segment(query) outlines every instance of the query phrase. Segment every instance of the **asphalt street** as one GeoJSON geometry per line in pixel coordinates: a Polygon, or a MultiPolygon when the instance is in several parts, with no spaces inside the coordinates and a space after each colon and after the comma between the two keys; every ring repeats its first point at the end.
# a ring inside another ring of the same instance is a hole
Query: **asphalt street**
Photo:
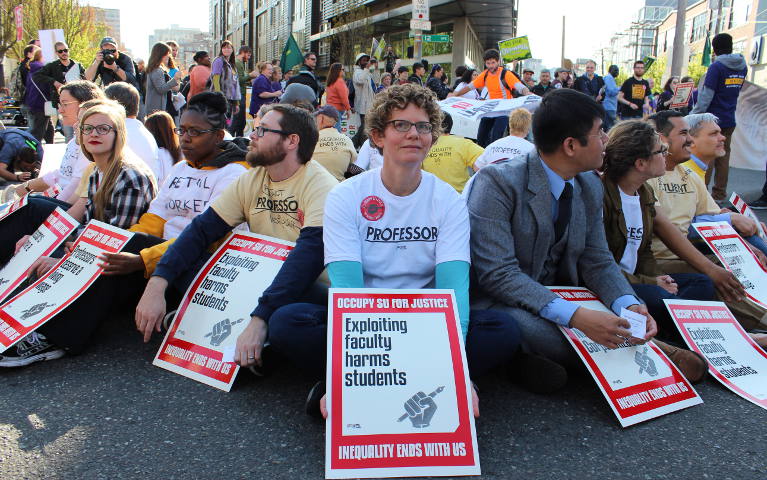
{"type": "MultiPolygon", "coordinates": [[[[0,373],[0,479],[231,479],[246,478],[291,479],[322,479],[324,471],[324,424],[302,414],[303,400],[313,381],[287,365],[276,366],[266,378],[258,378],[243,370],[229,394],[150,365],[161,339],[143,344],[134,328],[131,314],[118,315],[99,332],[99,342],[82,355],[0,373]]],[[[564,390],[549,396],[531,394],[509,383],[501,371],[479,380],[481,417],[476,421],[483,477],[502,479],[573,479],[596,478],[621,479],[767,479],[767,456],[765,452],[767,412],[728,391],[710,378],[696,387],[705,403],[623,430],[593,381],[585,376],[572,378],[564,390]]],[[[757,198],[765,174],[733,170],[730,183],[745,199],[757,198]]]]}

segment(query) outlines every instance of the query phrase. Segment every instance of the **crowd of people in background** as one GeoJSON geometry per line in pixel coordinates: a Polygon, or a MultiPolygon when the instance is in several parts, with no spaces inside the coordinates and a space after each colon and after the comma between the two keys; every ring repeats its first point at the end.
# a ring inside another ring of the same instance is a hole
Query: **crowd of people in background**
{"type": "MultiPolygon", "coordinates": [[[[330,64],[324,83],[318,73],[316,53],[307,51],[300,66],[282,73],[277,60],[253,59],[251,48],[223,41],[213,59],[207,51],[197,52],[188,71],[176,63],[178,46],[171,41],[154,44],[147,62],[134,62],[107,36],[87,68],[69,57],[67,44],[56,43],[57,60],[43,65],[39,46],[29,45],[20,66],[29,130],[0,132],[0,174],[16,196],[61,187],[56,197],[30,196],[28,206],[0,224],[0,262],[6,262],[57,206],[84,223],[93,218],[137,233],[122,252],[101,257],[105,274],[80,298],[0,357],[0,367],[22,366],[81,352],[98,339],[97,330],[114,305],[131,305],[144,342],[162,329],[166,315],[210,256],[209,247],[236,228],[296,243],[280,272],[260,298],[236,344],[235,361],[243,367],[261,367],[266,344],[318,379],[324,377],[327,287],[449,288],[455,291],[471,376],[475,378],[496,367],[511,368],[511,379],[538,393],[558,390],[580,362],[556,326],[573,326],[606,348],[655,341],[694,383],[706,376],[705,358],[683,348],[662,299],[726,300],[746,329],[765,328],[767,311],[743,302],[744,289],[733,275],[695,247],[694,221],[728,221],[752,246],[760,262],[767,267],[767,245],[757,234],[757,223],[716,203],[724,199],[737,96],[747,71],[741,55],[732,54],[732,38],[722,33],[712,41],[716,60],[686,107],[672,108],[673,86],[688,79],[670,77],[657,95],[645,76],[645,64],[637,60],[632,75],[619,85],[616,65],[602,78],[591,61],[579,77],[567,68],[516,73],[502,64],[498,50],[485,51],[482,69],[459,66],[451,83],[447,69],[421,61],[406,67],[390,46],[381,60],[359,52],[352,65],[330,64]],[[479,121],[476,142],[453,134],[453,118],[438,106],[444,98],[508,99],[529,95],[543,97],[532,115],[526,108],[479,121]],[[43,105],[50,100],[57,109],[68,145],[58,170],[33,178],[54,123],[43,105]],[[603,313],[567,304],[544,286],[581,284],[593,290],[613,313],[603,313]],[[647,317],[646,336],[631,338],[620,308],[627,308],[647,317]],[[399,232],[408,249],[369,236],[382,229],[399,232]],[[340,127],[358,113],[360,126],[351,139],[340,127]],[[289,197],[297,207],[290,211],[264,205],[282,205],[289,197]],[[706,188],[715,170],[712,195],[706,188]]],[[[320,381],[311,390],[306,411],[320,415],[325,386],[320,381]]],[[[63,250],[34,264],[36,275],[49,270],[63,250]]],[[[767,348],[767,334],[752,331],[756,343],[767,348]]],[[[767,188],[753,208],[767,208],[767,188]]]]}

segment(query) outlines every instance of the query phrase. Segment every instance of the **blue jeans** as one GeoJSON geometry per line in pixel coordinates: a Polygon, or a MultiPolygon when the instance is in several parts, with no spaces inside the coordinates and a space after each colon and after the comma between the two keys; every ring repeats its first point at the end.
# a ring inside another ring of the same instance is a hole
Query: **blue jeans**
{"type": "Polygon", "coordinates": [[[613,127],[617,120],[617,111],[613,110],[605,110],[605,116],[603,124],[603,130],[607,132],[613,127]]]}
{"type": "Polygon", "coordinates": [[[491,143],[503,137],[504,137],[506,129],[508,125],[508,116],[504,115],[499,117],[487,118],[482,118],[479,125],[477,135],[477,142],[481,147],[486,148],[491,143]]]}
{"type": "Polygon", "coordinates": [[[667,339],[685,345],[680,335],[664,304],[663,299],[676,300],[680,299],[704,301],[716,300],[716,294],[714,284],[708,276],[696,273],[676,273],[669,275],[677,282],[678,290],[676,295],[671,294],[659,286],[651,284],[635,284],[631,285],[637,295],[646,305],[650,314],[655,319],[658,326],[658,335],[659,339],[667,339]]]}
{"type": "MultiPolygon", "coordinates": [[[[327,304],[296,303],[279,308],[272,315],[269,322],[269,342],[276,352],[287,358],[313,379],[325,379],[325,373],[327,336],[327,304]]],[[[521,333],[514,319],[505,313],[491,310],[471,310],[469,329],[466,341],[466,354],[471,378],[477,378],[495,367],[509,364],[521,344],[521,333]]]]}

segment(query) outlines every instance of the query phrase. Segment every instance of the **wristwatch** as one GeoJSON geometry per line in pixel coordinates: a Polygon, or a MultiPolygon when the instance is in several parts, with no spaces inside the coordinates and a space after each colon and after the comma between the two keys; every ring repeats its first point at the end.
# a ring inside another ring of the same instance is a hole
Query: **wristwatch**
{"type": "Polygon", "coordinates": [[[29,187],[29,181],[28,181],[23,184],[23,186],[24,188],[27,193],[31,193],[32,191],[29,187]]]}

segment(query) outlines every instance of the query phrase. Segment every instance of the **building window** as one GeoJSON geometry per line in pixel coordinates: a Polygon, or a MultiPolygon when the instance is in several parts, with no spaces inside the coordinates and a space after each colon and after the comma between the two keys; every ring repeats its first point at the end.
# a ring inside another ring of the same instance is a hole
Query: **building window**
{"type": "Polygon", "coordinates": [[[750,12],[752,0],[732,0],[732,7],[730,8],[729,23],[728,29],[730,29],[738,27],[747,23],[750,12]]]}
{"type": "Polygon", "coordinates": [[[706,32],[707,16],[707,11],[698,15],[693,18],[691,35],[690,38],[690,42],[694,42],[700,40],[705,36],[706,32]]]}

